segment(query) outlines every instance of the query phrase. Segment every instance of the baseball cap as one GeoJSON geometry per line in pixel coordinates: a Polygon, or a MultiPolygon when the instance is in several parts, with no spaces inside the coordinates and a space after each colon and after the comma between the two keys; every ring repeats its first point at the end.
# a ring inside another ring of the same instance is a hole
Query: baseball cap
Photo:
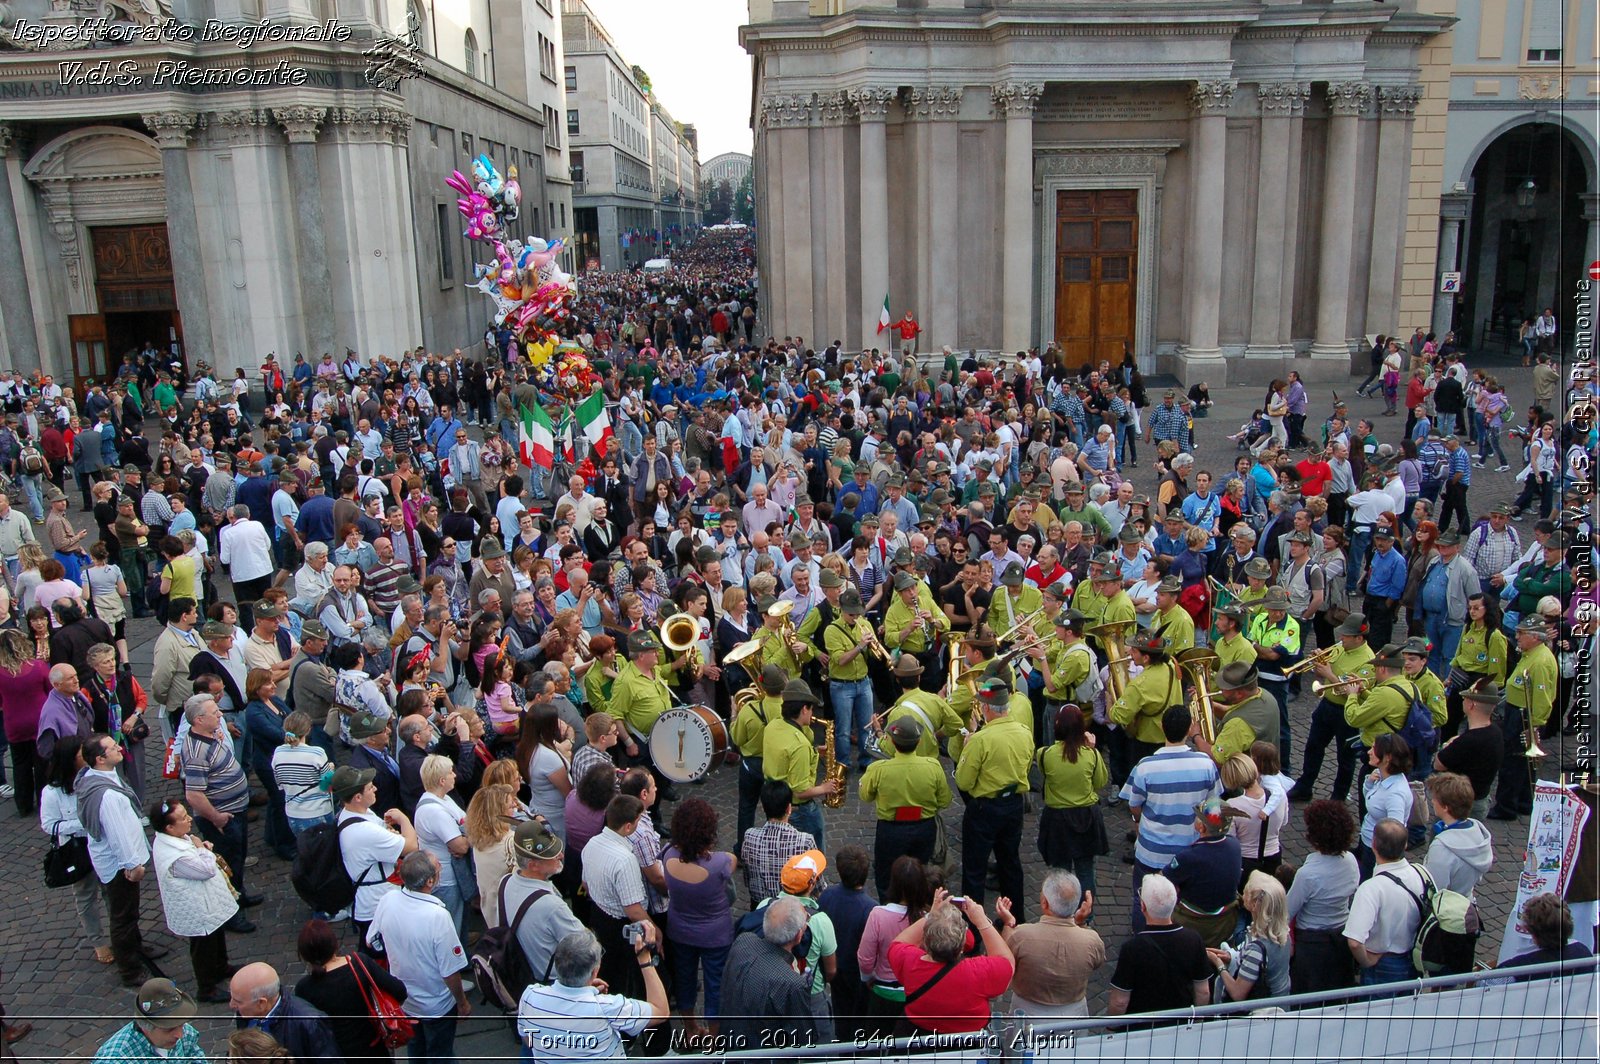
{"type": "Polygon", "coordinates": [[[808,893],[826,870],[827,862],[825,855],[819,850],[809,850],[791,857],[784,865],[780,877],[783,890],[788,893],[801,894],[808,893]]]}

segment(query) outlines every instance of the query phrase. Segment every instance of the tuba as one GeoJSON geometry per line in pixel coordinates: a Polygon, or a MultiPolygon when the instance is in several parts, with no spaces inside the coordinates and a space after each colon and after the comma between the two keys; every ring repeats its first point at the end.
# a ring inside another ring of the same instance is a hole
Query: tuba
{"type": "Polygon", "coordinates": [[[1129,622],[1111,622],[1097,625],[1085,629],[1085,634],[1099,638],[1107,656],[1107,690],[1108,705],[1120,699],[1129,681],[1127,666],[1130,660],[1123,641],[1129,622]]]}
{"type": "Polygon", "coordinates": [[[1214,698],[1209,683],[1213,670],[1220,664],[1220,656],[1214,651],[1205,647],[1192,647],[1179,652],[1175,658],[1178,667],[1189,679],[1193,688],[1190,701],[1190,709],[1204,739],[1210,746],[1215,744],[1217,731],[1214,698]]]}
{"type": "MultiPolygon", "coordinates": [[[[697,646],[700,632],[699,623],[694,617],[686,613],[680,612],[667,617],[661,624],[658,633],[663,646],[677,656],[679,662],[686,662],[693,667],[698,667],[699,650],[697,646]]],[[[692,672],[689,679],[693,679],[692,672]]]]}

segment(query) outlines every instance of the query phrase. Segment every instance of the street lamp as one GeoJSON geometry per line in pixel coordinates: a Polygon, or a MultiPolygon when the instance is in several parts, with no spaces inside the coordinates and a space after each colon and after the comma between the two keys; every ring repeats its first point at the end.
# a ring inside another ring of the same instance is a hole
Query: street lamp
{"type": "Polygon", "coordinates": [[[1524,209],[1530,208],[1534,205],[1538,190],[1535,181],[1529,176],[1515,188],[1515,197],[1517,206],[1524,209]]]}

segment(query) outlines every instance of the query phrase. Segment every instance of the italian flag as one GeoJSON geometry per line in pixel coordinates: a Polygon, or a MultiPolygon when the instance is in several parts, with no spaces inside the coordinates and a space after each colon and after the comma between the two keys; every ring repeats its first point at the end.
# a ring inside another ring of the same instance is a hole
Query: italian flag
{"type": "Polygon", "coordinates": [[[588,398],[575,409],[575,418],[581,432],[589,442],[594,452],[603,455],[607,439],[611,437],[613,433],[605,407],[605,398],[603,392],[597,388],[588,398]]]}
{"type": "Polygon", "coordinates": [[[889,295],[886,293],[884,299],[876,332],[880,334],[891,326],[892,320],[890,309],[889,295]]]}
{"type": "Polygon", "coordinates": [[[522,465],[530,467],[554,468],[554,436],[553,427],[543,408],[536,403],[532,408],[519,404],[521,425],[520,430],[520,460],[522,465]]]}

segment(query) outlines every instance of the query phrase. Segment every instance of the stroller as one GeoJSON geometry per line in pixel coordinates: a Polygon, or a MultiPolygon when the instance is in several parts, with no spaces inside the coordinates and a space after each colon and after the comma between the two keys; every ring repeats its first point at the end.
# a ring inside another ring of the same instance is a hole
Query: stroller
{"type": "Polygon", "coordinates": [[[1243,452],[1258,453],[1263,442],[1271,437],[1271,425],[1266,416],[1264,410],[1258,409],[1254,411],[1251,421],[1241,424],[1239,433],[1227,435],[1226,439],[1235,443],[1238,451],[1243,452]]]}

